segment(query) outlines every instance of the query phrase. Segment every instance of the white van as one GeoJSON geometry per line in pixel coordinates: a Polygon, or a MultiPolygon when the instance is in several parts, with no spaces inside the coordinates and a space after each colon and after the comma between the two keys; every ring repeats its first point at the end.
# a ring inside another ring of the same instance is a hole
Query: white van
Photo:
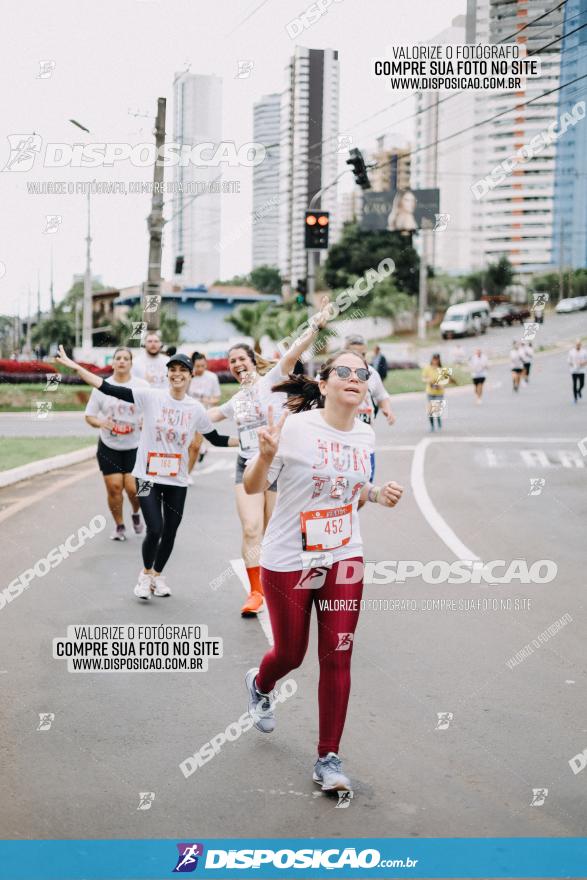
{"type": "Polygon", "coordinates": [[[443,339],[452,338],[459,336],[478,335],[486,332],[487,327],[490,326],[490,312],[488,303],[481,301],[474,301],[453,305],[447,309],[440,327],[440,331],[443,339]]]}

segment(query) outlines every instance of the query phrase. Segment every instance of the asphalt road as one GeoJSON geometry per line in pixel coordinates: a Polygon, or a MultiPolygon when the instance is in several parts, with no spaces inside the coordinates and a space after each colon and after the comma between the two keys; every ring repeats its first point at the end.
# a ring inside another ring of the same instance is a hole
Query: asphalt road
{"type": "MultiPolygon", "coordinates": [[[[587,435],[587,400],[574,407],[565,357],[559,352],[537,359],[531,384],[513,396],[507,366],[492,368],[483,406],[475,406],[471,388],[449,390],[444,432],[428,434],[423,399],[411,395],[393,402],[399,419],[392,429],[378,419],[377,478],[394,478],[406,486],[405,497],[395,512],[369,506],[361,513],[366,561],[553,560],[557,578],[544,584],[426,584],[419,576],[401,584],[369,584],[354,647],[352,695],[340,753],[356,787],[348,810],[314,791],[311,775],[317,732],[317,671],[315,626],[305,663],[291,674],[298,691],[278,708],[276,732],[268,737],[248,730],[186,780],[178,765],[238,719],[247,707],[243,676],[268,648],[267,627],[238,615],[245,589],[233,573],[215,590],[210,585],[240,554],[239,528],[232,495],[232,454],[212,451],[189,492],[186,512],[167,573],[175,595],[141,605],[131,594],[140,563],[139,538],[117,545],[109,541],[110,526],[0,610],[0,776],[0,838],[191,838],[223,836],[357,837],[584,836],[586,772],[573,773],[568,761],[587,747],[585,649],[585,462],[577,443],[587,435]],[[114,625],[204,624],[224,642],[224,657],[211,660],[207,672],[69,674],[64,660],[52,659],[52,641],[73,624],[114,625]],[[544,643],[537,636],[566,614],[572,619],[544,643]],[[538,646],[510,669],[506,662],[534,640],[538,646]],[[455,610],[432,608],[429,601],[455,599],[455,610]],[[40,713],[55,714],[49,730],[38,730],[40,713]],[[141,791],[155,794],[149,809],[138,809],[141,791]],[[531,806],[534,789],[546,789],[544,804],[531,806]],[[472,608],[470,602],[487,599],[487,610],[472,608]],[[388,602],[404,599],[405,610],[388,602]]],[[[102,482],[93,461],[0,491],[5,585],[98,514],[108,517],[102,482]]]]}

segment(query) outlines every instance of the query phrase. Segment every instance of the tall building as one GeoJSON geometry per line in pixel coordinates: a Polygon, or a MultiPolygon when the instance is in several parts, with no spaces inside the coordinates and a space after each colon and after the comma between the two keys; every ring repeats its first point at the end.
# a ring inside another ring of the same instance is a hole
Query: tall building
{"type": "Polygon", "coordinates": [[[409,189],[411,184],[411,147],[385,147],[386,136],[382,135],[377,140],[376,150],[372,153],[372,159],[378,166],[369,171],[369,177],[373,191],[384,192],[382,191],[409,189]]]}
{"type": "MultiPolygon", "coordinates": [[[[474,19],[469,29],[476,32],[468,42],[517,43],[541,58],[541,76],[528,78],[520,91],[487,92],[476,105],[476,120],[487,119],[505,111],[504,115],[477,129],[473,166],[475,181],[485,177],[506,158],[512,156],[558,118],[559,87],[561,42],[563,11],[559,8],[537,21],[533,21],[548,11],[550,5],[543,0],[470,0],[469,9],[474,19]]],[[[553,231],[554,175],[557,144],[553,143],[538,155],[517,167],[501,183],[474,202],[472,233],[473,248],[472,261],[475,268],[482,268],[506,255],[520,276],[548,269],[553,261],[553,231]]]]}
{"type": "MultiPolygon", "coordinates": [[[[174,166],[174,181],[177,189],[174,194],[172,231],[174,270],[177,258],[184,257],[182,274],[174,274],[174,280],[187,286],[214,283],[220,276],[220,238],[221,228],[220,177],[224,166],[212,167],[190,163],[182,167],[180,163],[174,166]]],[[[176,74],[174,81],[174,101],[173,142],[194,146],[208,142],[219,144],[222,139],[222,81],[218,76],[183,73],[176,74]]]]}
{"type": "MultiPolygon", "coordinates": [[[[439,188],[439,212],[449,216],[446,228],[429,236],[425,255],[427,263],[439,270],[451,274],[467,273],[471,267],[471,238],[470,234],[472,214],[471,171],[476,143],[474,134],[469,132],[453,137],[474,118],[476,97],[474,93],[465,91],[459,94],[443,91],[417,93],[416,105],[415,141],[411,159],[411,186],[414,190],[439,188]]],[[[466,16],[455,17],[450,26],[429,41],[431,45],[448,44],[461,44],[466,42],[466,16]]]]}
{"type": "MultiPolygon", "coordinates": [[[[587,266],[587,177],[585,159],[587,152],[587,121],[583,120],[574,126],[570,126],[558,142],[555,172],[552,262],[559,269],[581,268],[587,266]]],[[[560,79],[562,85],[587,75],[587,31],[583,28],[587,22],[587,0],[568,0],[565,10],[560,79]],[[571,31],[582,27],[578,32],[567,36],[571,31]]],[[[587,100],[584,80],[562,89],[559,93],[558,114],[569,113],[578,102],[587,100]]]]}
{"type": "Polygon", "coordinates": [[[253,106],[253,141],[269,147],[264,161],[253,168],[252,268],[262,265],[279,266],[279,147],[281,98],[281,94],[271,94],[265,96],[253,106]]]}
{"type": "MultiPolygon", "coordinates": [[[[279,238],[279,267],[287,289],[295,286],[298,280],[305,278],[307,273],[307,259],[304,247],[304,215],[313,196],[322,188],[332,183],[337,175],[339,120],[339,69],[338,52],[331,49],[318,50],[296,47],[295,53],[286,69],[286,88],[282,95],[280,151],[279,238]]],[[[331,186],[314,207],[330,212],[332,237],[336,236],[337,186],[331,186]]]]}

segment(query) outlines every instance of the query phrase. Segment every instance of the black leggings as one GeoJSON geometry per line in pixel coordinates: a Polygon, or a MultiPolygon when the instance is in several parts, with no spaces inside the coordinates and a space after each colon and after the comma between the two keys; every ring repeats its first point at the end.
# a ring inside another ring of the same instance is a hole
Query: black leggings
{"type": "Polygon", "coordinates": [[[582,373],[572,373],[573,387],[573,393],[575,401],[582,396],[582,391],[584,386],[585,380],[585,375],[582,373]]]}
{"type": "Polygon", "coordinates": [[[141,510],[146,524],[146,534],[142,546],[142,554],[144,567],[161,573],[173,549],[176,533],[182,519],[184,505],[188,487],[167,485],[158,483],[146,484],[141,480],[137,480],[137,492],[141,510]]]}

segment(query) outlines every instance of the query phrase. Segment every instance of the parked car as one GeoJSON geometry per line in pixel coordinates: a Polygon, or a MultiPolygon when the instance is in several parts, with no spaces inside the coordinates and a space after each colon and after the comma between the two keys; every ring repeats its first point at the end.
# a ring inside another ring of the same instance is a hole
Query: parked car
{"type": "Polygon", "coordinates": [[[443,339],[452,338],[459,336],[478,335],[485,332],[490,323],[490,313],[488,304],[483,301],[475,301],[449,306],[440,325],[440,331],[443,339]]]}
{"type": "Polygon", "coordinates": [[[587,296],[580,296],[579,297],[575,297],[563,299],[558,302],[555,308],[555,312],[560,314],[563,313],[568,313],[587,309],[587,296]]]}
{"type": "Polygon", "coordinates": [[[510,326],[517,321],[521,323],[531,317],[531,312],[529,308],[525,306],[520,306],[510,303],[503,303],[496,306],[491,313],[491,326],[510,326]]]}

